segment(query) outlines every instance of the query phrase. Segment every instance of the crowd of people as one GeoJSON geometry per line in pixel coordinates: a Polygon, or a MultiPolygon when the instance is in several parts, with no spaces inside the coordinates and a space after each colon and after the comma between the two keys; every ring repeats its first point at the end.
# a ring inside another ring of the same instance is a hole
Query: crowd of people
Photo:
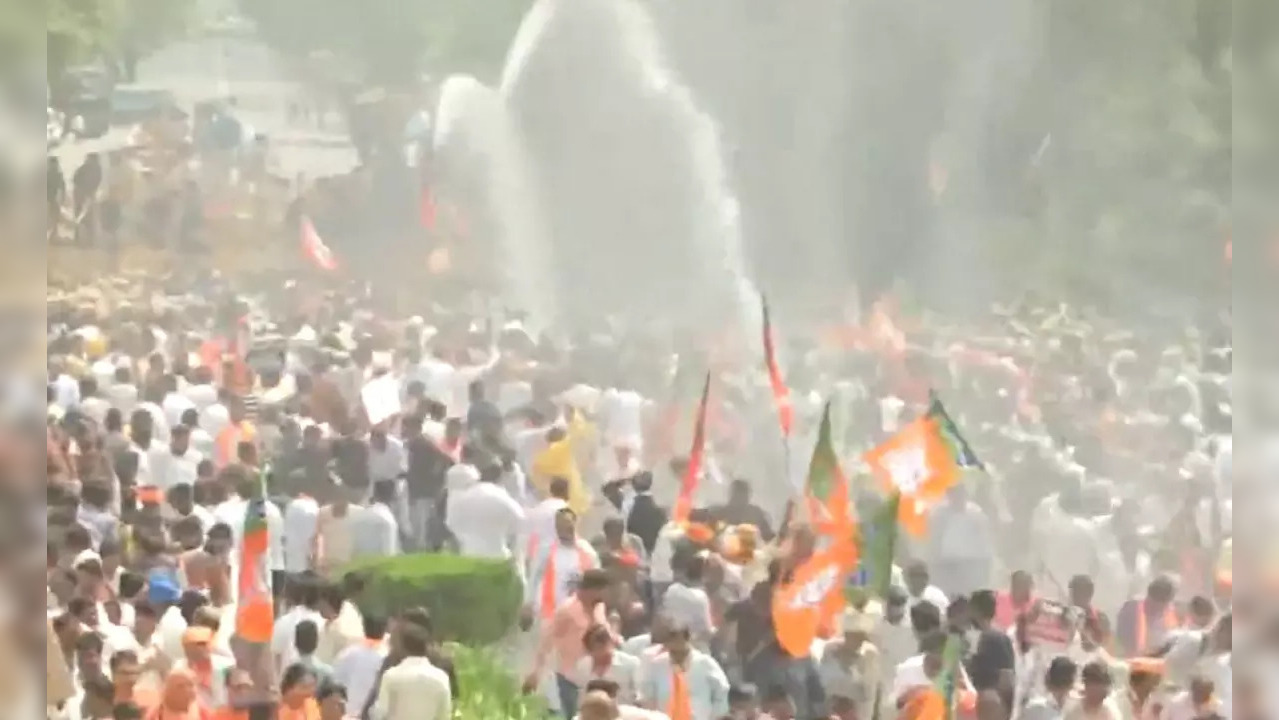
{"type": "Polygon", "coordinates": [[[364,577],[344,570],[353,561],[416,551],[507,560],[522,580],[526,601],[509,650],[527,693],[543,695],[551,713],[584,719],[933,720],[924,697],[941,682],[953,685],[957,716],[993,720],[1260,720],[1277,707],[1255,675],[1233,676],[1233,619],[1238,610],[1253,646],[1269,637],[1256,603],[1234,600],[1229,324],[1169,333],[1123,333],[1098,317],[1064,308],[1020,307],[959,327],[878,307],[875,321],[780,333],[797,430],[783,443],[766,374],[745,337],[712,347],[645,326],[565,336],[531,330],[523,319],[428,306],[405,311],[368,288],[325,279],[246,289],[215,278],[192,282],[110,278],[49,300],[47,415],[47,629],[49,717],[86,719],[445,720],[458,697],[487,689],[461,686],[428,608],[406,608],[391,618],[360,610],[364,577]],[[852,504],[864,520],[886,501],[880,488],[863,478],[862,455],[926,410],[931,391],[944,395],[983,464],[968,471],[897,546],[891,581],[881,593],[865,593],[865,572],[851,574],[845,607],[800,658],[778,643],[773,607],[777,593],[820,542],[809,517],[796,508],[825,400],[831,401],[835,450],[853,481],[852,504]],[[269,543],[266,558],[277,606],[267,657],[254,665],[235,635],[247,511],[262,499],[269,543]],[[698,375],[715,377],[692,510],[684,519],[671,512],[690,460],[698,375]]]}

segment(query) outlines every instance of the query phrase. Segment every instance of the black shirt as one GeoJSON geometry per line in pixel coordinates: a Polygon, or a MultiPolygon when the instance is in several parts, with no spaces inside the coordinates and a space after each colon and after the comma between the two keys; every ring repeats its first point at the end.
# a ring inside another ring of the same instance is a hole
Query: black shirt
{"type": "Polygon", "coordinates": [[[994,629],[988,629],[981,632],[978,638],[975,649],[967,663],[968,674],[975,690],[979,692],[999,689],[1000,676],[1005,671],[1013,671],[1015,666],[1015,656],[1011,638],[1004,632],[994,629]]]}
{"type": "Polygon", "coordinates": [[[443,492],[445,484],[445,475],[454,463],[453,459],[433,442],[425,437],[418,435],[409,439],[407,443],[407,471],[406,480],[409,497],[413,499],[438,498],[443,492]]]}

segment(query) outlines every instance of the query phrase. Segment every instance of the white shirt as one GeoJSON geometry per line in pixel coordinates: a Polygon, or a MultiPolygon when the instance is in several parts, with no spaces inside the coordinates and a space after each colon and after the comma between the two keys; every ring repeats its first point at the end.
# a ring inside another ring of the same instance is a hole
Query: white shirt
{"type": "Polygon", "coordinates": [[[652,581],[656,583],[668,583],[673,581],[673,571],[671,567],[671,562],[674,557],[675,544],[683,537],[683,530],[677,525],[673,523],[667,523],[660,532],[656,540],[650,562],[650,576],[652,581]]]}
{"type": "Polygon", "coordinates": [[[195,403],[186,395],[179,392],[171,392],[166,395],[161,405],[162,410],[169,427],[173,427],[180,424],[183,413],[189,409],[197,409],[195,403]]]}
{"type": "Polygon", "coordinates": [[[669,586],[662,598],[660,608],[662,613],[686,627],[691,631],[694,641],[701,645],[709,640],[715,629],[712,621],[710,600],[705,590],[699,587],[693,587],[677,582],[669,586]]]}
{"type": "Polygon", "coordinates": [[[874,643],[881,650],[881,669],[883,676],[880,680],[886,684],[894,679],[897,667],[917,653],[918,642],[907,618],[903,617],[898,623],[890,623],[887,619],[881,618],[876,627],[874,643]]]}
{"type": "Polygon", "coordinates": [[[546,436],[550,426],[527,428],[509,433],[512,438],[512,444],[516,454],[516,460],[526,472],[530,471],[537,456],[548,447],[546,436]]]}
{"type": "Polygon", "coordinates": [[[469,410],[469,386],[475,381],[481,378],[493,368],[500,359],[500,354],[493,352],[488,360],[483,365],[456,367],[451,378],[452,392],[451,397],[445,400],[448,410],[448,417],[455,418],[465,418],[469,410]]]}
{"type": "Polygon", "coordinates": [[[369,443],[368,448],[369,454],[368,463],[370,482],[375,483],[382,480],[395,480],[407,470],[407,455],[402,441],[398,438],[388,435],[386,439],[386,445],[383,449],[379,450],[369,443]]]}
{"type": "Polygon", "coordinates": [[[185,656],[182,644],[182,637],[187,629],[187,624],[178,607],[172,606],[165,610],[158,621],[153,641],[164,655],[171,659],[179,659],[185,656]]]}
{"type": "Polygon", "coordinates": [[[223,404],[215,402],[201,411],[199,417],[199,426],[213,438],[217,438],[230,423],[230,415],[228,410],[223,404]]]}
{"type": "Polygon", "coordinates": [[[52,382],[54,391],[56,404],[65,410],[74,409],[80,402],[79,382],[69,375],[62,373],[52,382]]]}
{"type": "Polygon", "coordinates": [[[126,421],[137,406],[138,390],[134,385],[127,383],[116,383],[108,387],[105,394],[112,406],[120,410],[126,421]]]}
{"type": "Polygon", "coordinates": [[[286,507],[283,516],[284,538],[284,571],[291,573],[298,573],[310,569],[312,547],[317,529],[319,506],[315,500],[307,496],[300,496],[290,501],[286,507]]]}
{"type": "Polygon", "coordinates": [[[454,370],[452,365],[437,358],[426,358],[416,366],[408,368],[406,375],[406,381],[421,381],[424,387],[426,396],[438,402],[447,403],[451,395],[454,370]]]}
{"type": "Polygon", "coordinates": [[[579,659],[574,669],[575,673],[573,680],[581,687],[585,687],[591,680],[604,679],[616,683],[619,688],[616,700],[621,703],[633,703],[637,701],[637,696],[641,662],[638,658],[621,651],[614,651],[609,665],[602,673],[597,671],[590,655],[586,655],[579,659]]]}
{"type": "Polygon", "coordinates": [[[932,681],[924,671],[924,656],[920,654],[909,658],[896,666],[892,688],[892,698],[894,703],[900,702],[905,695],[915,688],[932,685],[932,681]]]}
{"type": "Polygon", "coordinates": [[[364,557],[387,557],[399,554],[400,550],[398,523],[391,509],[381,503],[373,503],[367,507],[351,510],[352,560],[364,557]]]}
{"type": "Polygon", "coordinates": [[[152,436],[154,441],[164,445],[168,445],[170,432],[169,425],[164,412],[159,405],[152,402],[143,402],[138,407],[147,411],[151,416],[153,423],[153,431],[152,436]]]}
{"type": "Polygon", "coordinates": [[[457,540],[460,554],[469,556],[499,559],[509,559],[512,555],[512,541],[519,533],[525,521],[525,513],[521,505],[502,487],[490,482],[481,482],[449,498],[447,506],[446,524],[457,540]]]}
{"type": "Polygon", "coordinates": [[[562,509],[568,507],[568,502],[558,498],[548,498],[540,502],[526,513],[523,530],[523,544],[525,557],[533,557],[537,555],[538,549],[534,544],[542,545],[555,537],[555,516],[562,509]]]}
{"type": "Polygon", "coordinates": [[[359,717],[363,710],[375,686],[387,653],[385,645],[381,644],[374,646],[366,642],[359,642],[348,647],[338,655],[332,666],[334,682],[346,688],[347,692],[346,713],[351,717],[359,717]]]}
{"type": "Polygon", "coordinates": [[[152,482],[158,487],[165,491],[177,485],[194,485],[198,477],[198,466],[204,457],[198,452],[189,448],[183,455],[174,455],[169,448],[153,447],[149,455],[152,482]]]}
{"type": "Polygon", "coordinates": [[[452,703],[448,675],[422,657],[409,657],[384,673],[373,712],[374,716],[390,720],[452,720],[452,703]]]}
{"type": "Polygon", "coordinates": [[[100,427],[104,424],[106,415],[111,406],[109,401],[103,398],[92,395],[81,399],[79,406],[80,410],[100,427]]]}
{"type": "Polygon", "coordinates": [[[213,385],[205,384],[194,384],[182,389],[182,393],[191,401],[193,407],[202,413],[207,409],[218,403],[218,391],[213,385]]]}
{"type": "Polygon", "coordinates": [[[275,620],[271,643],[272,655],[277,659],[277,669],[281,671],[297,661],[300,657],[295,647],[295,633],[298,625],[305,620],[309,620],[316,625],[317,633],[325,627],[325,621],[319,613],[304,606],[295,606],[275,620]]]}
{"type": "Polygon", "coordinates": [[[918,597],[913,595],[909,596],[907,603],[907,612],[916,605],[921,602],[926,601],[935,606],[944,615],[949,603],[947,596],[936,586],[929,584],[918,597]]]}

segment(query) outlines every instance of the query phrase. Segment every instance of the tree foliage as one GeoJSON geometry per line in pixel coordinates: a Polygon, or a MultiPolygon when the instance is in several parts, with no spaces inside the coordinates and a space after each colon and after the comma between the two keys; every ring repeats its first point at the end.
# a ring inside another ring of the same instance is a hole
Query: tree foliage
{"type": "Polygon", "coordinates": [[[373,0],[360,2],[345,0],[240,0],[241,11],[255,23],[259,37],[301,66],[323,65],[361,84],[402,87],[415,85],[423,72],[467,72],[483,76],[495,75],[529,0],[373,0]]]}
{"type": "MultiPolygon", "coordinates": [[[[77,62],[99,59],[130,64],[150,52],[179,37],[190,28],[196,0],[47,0],[46,5],[47,76],[55,84],[67,67],[77,62]]],[[[0,16],[0,32],[13,34],[25,43],[39,37],[38,22],[23,14],[26,7],[34,8],[37,4],[18,0],[3,0],[6,5],[13,4],[13,9],[0,16]]]]}

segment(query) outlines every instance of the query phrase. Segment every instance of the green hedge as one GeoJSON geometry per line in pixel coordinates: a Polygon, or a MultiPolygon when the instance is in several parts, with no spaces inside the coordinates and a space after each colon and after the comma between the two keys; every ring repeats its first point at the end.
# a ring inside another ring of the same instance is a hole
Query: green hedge
{"type": "Polygon", "coordinates": [[[390,615],[411,607],[424,606],[431,612],[434,626],[440,640],[479,646],[489,645],[502,640],[515,625],[523,599],[523,586],[509,562],[464,557],[450,554],[425,553],[358,561],[342,570],[359,572],[367,578],[364,592],[355,601],[362,611],[390,615]]]}
{"type": "Polygon", "coordinates": [[[551,716],[540,694],[523,695],[518,680],[500,654],[489,649],[479,649],[458,645],[452,645],[447,648],[453,660],[459,684],[465,691],[456,703],[454,720],[550,720],[551,716]]]}

